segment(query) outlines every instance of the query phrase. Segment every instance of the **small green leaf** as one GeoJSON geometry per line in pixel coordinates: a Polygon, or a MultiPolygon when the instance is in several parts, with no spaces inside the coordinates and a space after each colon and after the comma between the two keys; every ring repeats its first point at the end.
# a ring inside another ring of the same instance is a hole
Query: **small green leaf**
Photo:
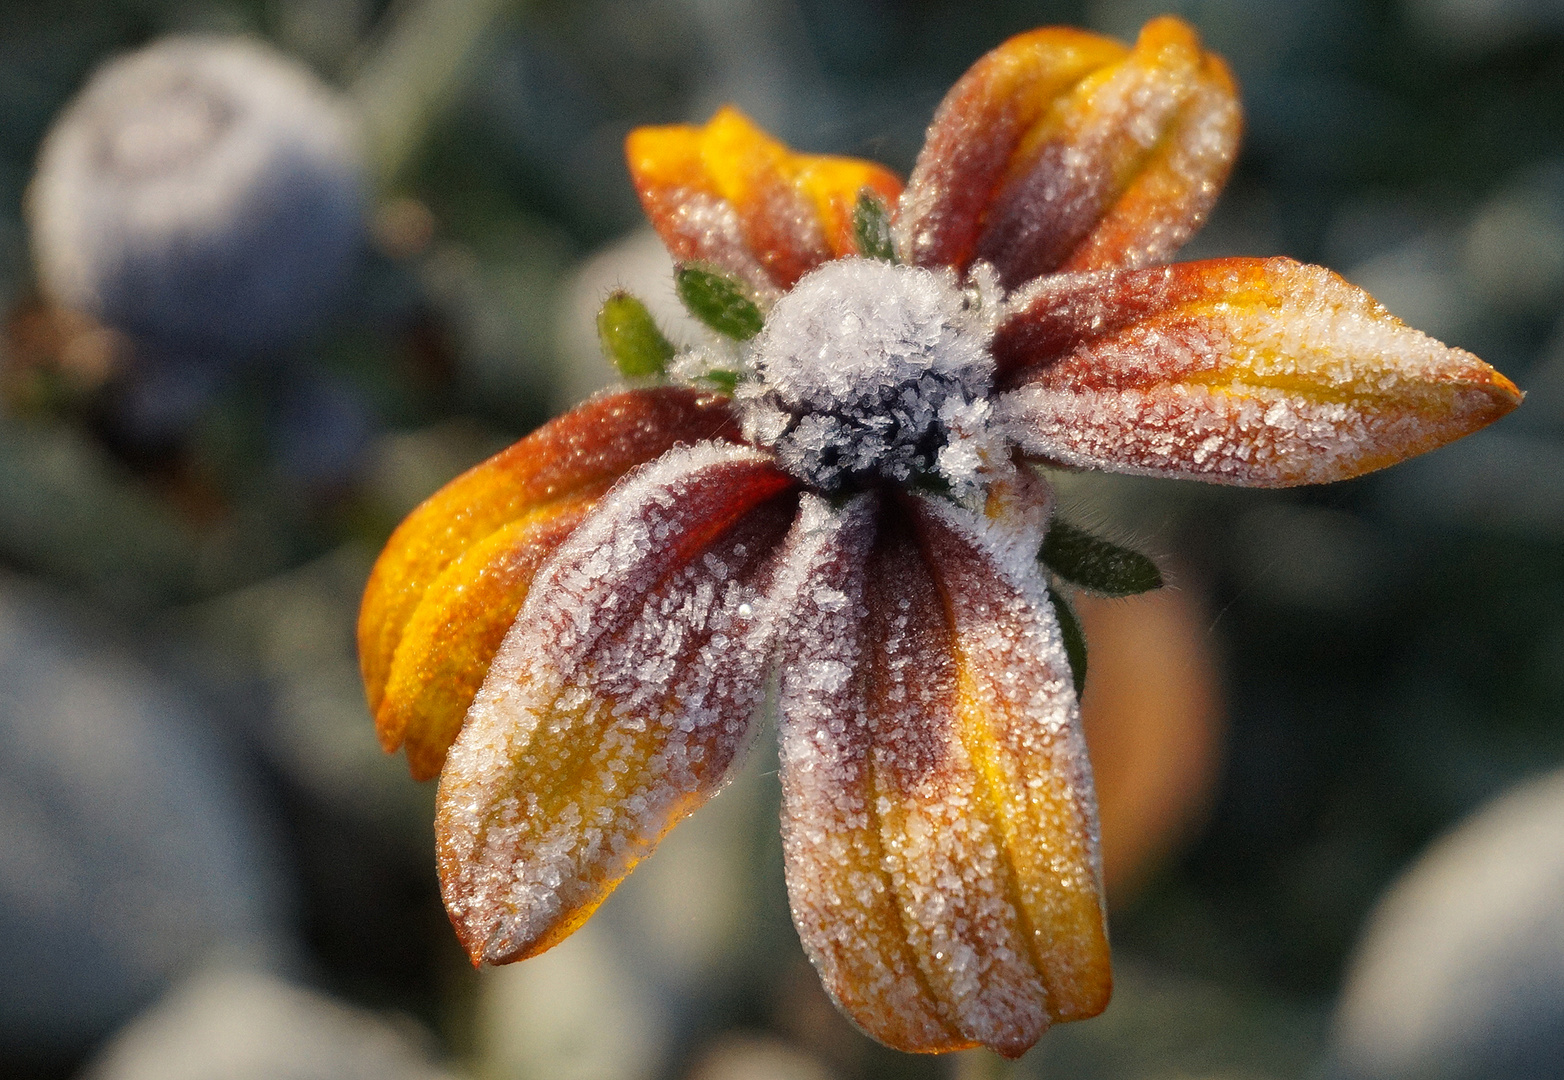
{"type": "Polygon", "coordinates": [[[1139,553],[1112,543],[1056,518],[1051,524],[1039,556],[1051,570],[1062,578],[1086,590],[1109,596],[1128,596],[1160,588],[1163,582],[1160,571],[1151,559],[1139,553]]]}
{"type": "Polygon", "coordinates": [[[866,188],[860,194],[853,212],[853,234],[858,251],[862,256],[894,263],[898,262],[894,248],[888,212],[882,200],[866,188]]]}
{"type": "Polygon", "coordinates": [[[738,340],[747,340],[758,334],[763,325],[763,315],[736,280],[720,274],[690,266],[681,266],[675,271],[678,296],[693,316],[715,331],[738,340]]]}
{"type": "Polygon", "coordinates": [[[597,321],[599,337],[604,354],[625,378],[661,376],[675,353],[674,347],[660,331],[645,304],[629,293],[617,290],[607,298],[600,310],[597,321]]]}
{"type": "Polygon", "coordinates": [[[740,378],[740,372],[722,369],[712,369],[702,374],[700,378],[714,385],[724,393],[731,395],[734,391],[740,378]]]}
{"type": "Polygon", "coordinates": [[[1087,642],[1078,618],[1069,604],[1056,588],[1050,588],[1049,592],[1059,623],[1064,647],[1071,670],[1072,679],[1077,698],[1082,694],[1087,672],[1087,642]]]}

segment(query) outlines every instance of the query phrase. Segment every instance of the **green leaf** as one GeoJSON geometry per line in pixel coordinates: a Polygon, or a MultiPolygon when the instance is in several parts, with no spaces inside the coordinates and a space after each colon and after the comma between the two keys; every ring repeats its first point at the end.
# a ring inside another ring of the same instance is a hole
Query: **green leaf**
{"type": "Polygon", "coordinates": [[[675,353],[674,347],[662,333],[644,303],[629,293],[617,290],[607,298],[600,310],[597,321],[599,337],[604,354],[625,378],[661,376],[675,353]]]}
{"type": "Polygon", "coordinates": [[[700,378],[714,385],[723,392],[732,395],[740,379],[740,372],[723,369],[712,369],[702,374],[700,378]]]}
{"type": "Polygon", "coordinates": [[[1087,642],[1078,618],[1070,605],[1056,588],[1050,588],[1049,592],[1059,623],[1064,647],[1071,670],[1072,680],[1077,697],[1082,694],[1087,672],[1087,642]]]}
{"type": "Polygon", "coordinates": [[[1058,576],[1086,590],[1109,596],[1128,596],[1156,589],[1162,586],[1162,576],[1155,563],[1144,555],[1112,543],[1056,518],[1051,524],[1040,553],[1040,559],[1058,576]]]}
{"type": "Polygon", "coordinates": [[[892,239],[889,215],[882,200],[866,188],[859,195],[853,214],[853,233],[858,252],[865,257],[896,263],[897,259],[892,239]]]}
{"type": "Polygon", "coordinates": [[[715,331],[738,340],[747,340],[758,334],[763,325],[763,315],[736,280],[720,274],[690,266],[681,266],[676,271],[676,288],[681,300],[693,316],[715,331]]]}

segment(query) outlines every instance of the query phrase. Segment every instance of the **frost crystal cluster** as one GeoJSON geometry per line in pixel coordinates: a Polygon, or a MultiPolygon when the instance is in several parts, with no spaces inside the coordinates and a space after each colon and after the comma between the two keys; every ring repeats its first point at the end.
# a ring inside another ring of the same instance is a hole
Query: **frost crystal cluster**
{"type": "Polygon", "coordinates": [[[805,277],[777,303],[755,343],[752,361],[757,377],[739,388],[744,433],[752,442],[772,450],[783,469],[814,489],[825,491],[862,488],[877,480],[904,482],[933,477],[955,492],[975,487],[982,464],[994,363],[988,349],[997,308],[997,286],[982,268],[964,290],[949,269],[931,270],[851,257],[827,263],[805,277]]]}

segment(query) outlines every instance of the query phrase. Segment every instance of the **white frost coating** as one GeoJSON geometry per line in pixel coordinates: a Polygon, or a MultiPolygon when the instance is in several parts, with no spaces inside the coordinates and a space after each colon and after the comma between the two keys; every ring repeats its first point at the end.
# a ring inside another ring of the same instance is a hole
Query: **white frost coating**
{"type": "Polygon", "coordinates": [[[748,364],[742,348],[735,342],[720,335],[713,334],[717,341],[700,343],[680,350],[667,364],[667,374],[673,382],[692,383],[706,379],[714,373],[723,373],[735,375],[741,378],[748,370],[748,364]]]}
{"type": "Polygon", "coordinates": [[[987,348],[1000,307],[991,269],[978,267],[967,290],[960,288],[953,274],[859,258],[830,261],[809,274],[775,305],[750,355],[756,378],[741,385],[738,392],[746,437],[774,451],[781,467],[817,490],[833,491],[875,480],[908,481],[926,473],[939,477],[959,496],[981,487],[981,469],[994,453],[988,436],[989,402],[994,366],[987,348]]]}
{"type": "Polygon", "coordinates": [[[767,456],[751,449],[709,443],[671,451],[622,480],[539,571],[515,623],[500,648],[442,772],[438,826],[448,910],[489,961],[512,958],[546,936],[573,911],[594,905],[674,823],[716,790],[749,740],[750,719],[761,692],[770,633],[761,593],[767,558],[786,525],[785,513],[745,517],[687,563],[681,550],[714,518],[729,517],[754,502],[744,491],[770,466],[767,456]],[[562,789],[554,777],[572,776],[562,789]]]}

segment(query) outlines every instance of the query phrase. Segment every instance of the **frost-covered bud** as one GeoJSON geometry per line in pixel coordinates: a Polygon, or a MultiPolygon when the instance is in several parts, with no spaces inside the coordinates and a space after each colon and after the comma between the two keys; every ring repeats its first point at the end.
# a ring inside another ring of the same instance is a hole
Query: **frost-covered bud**
{"type": "Polygon", "coordinates": [[[316,320],[338,292],[358,252],[363,224],[363,174],[358,120],[341,99],[304,68],[254,40],[195,36],[169,38],[106,65],[61,114],[43,145],[27,203],[40,285],[52,301],[154,342],[206,351],[245,353],[288,342],[316,320]]]}
{"type": "Polygon", "coordinates": [[[822,492],[850,489],[882,480],[903,482],[925,476],[962,491],[979,483],[994,367],[988,348],[995,304],[981,272],[970,289],[960,288],[954,274],[860,258],[831,261],[803,278],[772,310],[751,356],[757,378],[739,388],[746,438],[774,451],[781,467],[822,492]]]}

